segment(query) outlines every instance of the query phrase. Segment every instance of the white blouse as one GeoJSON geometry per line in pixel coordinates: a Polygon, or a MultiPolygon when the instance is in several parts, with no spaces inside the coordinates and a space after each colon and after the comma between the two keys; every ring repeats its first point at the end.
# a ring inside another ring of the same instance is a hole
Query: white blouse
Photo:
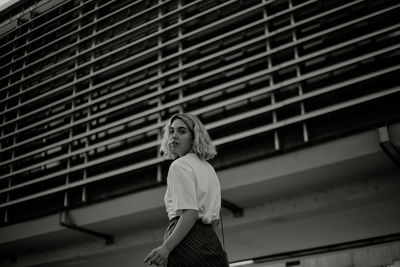
{"type": "Polygon", "coordinates": [[[167,183],[167,188],[164,200],[169,219],[176,217],[181,215],[182,210],[187,209],[197,210],[199,218],[203,223],[210,224],[214,220],[219,219],[219,215],[221,204],[221,193],[220,184],[216,173],[213,167],[205,160],[200,159],[195,153],[189,153],[172,162],[168,172],[167,183]]]}

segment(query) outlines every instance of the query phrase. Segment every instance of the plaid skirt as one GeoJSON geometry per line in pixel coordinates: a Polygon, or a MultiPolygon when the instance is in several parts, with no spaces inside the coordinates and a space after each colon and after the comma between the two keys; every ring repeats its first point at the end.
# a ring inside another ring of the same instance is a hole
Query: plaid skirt
{"type": "MultiPolygon", "coordinates": [[[[168,262],[168,267],[229,267],[226,253],[223,249],[220,240],[210,224],[203,224],[199,219],[184,238],[169,255],[168,262]]],[[[180,218],[173,218],[170,222],[165,234],[164,239],[166,239],[173,231],[179,219],[180,218]]]]}

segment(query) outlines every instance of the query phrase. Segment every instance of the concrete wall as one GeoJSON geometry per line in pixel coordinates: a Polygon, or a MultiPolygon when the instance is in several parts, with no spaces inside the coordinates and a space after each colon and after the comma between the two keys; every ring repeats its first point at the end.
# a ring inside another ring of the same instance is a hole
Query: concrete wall
{"type": "MultiPolygon", "coordinates": [[[[377,132],[374,130],[316,146],[224,170],[219,173],[223,190],[223,197],[244,209],[244,216],[236,217],[227,209],[223,210],[226,249],[232,262],[259,257],[264,257],[294,251],[321,247],[400,233],[400,197],[398,193],[400,189],[399,169],[380,148],[377,132]]],[[[145,266],[141,261],[149,251],[160,243],[167,222],[162,200],[165,188],[160,187],[72,211],[70,216],[77,225],[115,236],[115,243],[107,246],[104,240],[66,229],[58,225],[59,215],[50,216],[38,220],[0,228],[0,247],[5,254],[18,253],[18,259],[14,264],[4,257],[0,266],[109,266],[113,264],[120,266],[145,266]]],[[[399,125],[392,125],[389,129],[393,144],[399,141],[399,125]]]]}

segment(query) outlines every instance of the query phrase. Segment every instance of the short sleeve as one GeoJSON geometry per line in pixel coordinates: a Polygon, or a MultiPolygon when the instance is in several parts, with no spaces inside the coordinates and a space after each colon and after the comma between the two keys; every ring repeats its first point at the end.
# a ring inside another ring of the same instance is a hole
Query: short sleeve
{"type": "Polygon", "coordinates": [[[168,182],[170,183],[172,203],[173,209],[176,211],[186,209],[191,209],[198,210],[198,202],[197,198],[195,177],[194,176],[193,171],[190,165],[184,162],[174,162],[170,167],[168,177],[168,182]]]}

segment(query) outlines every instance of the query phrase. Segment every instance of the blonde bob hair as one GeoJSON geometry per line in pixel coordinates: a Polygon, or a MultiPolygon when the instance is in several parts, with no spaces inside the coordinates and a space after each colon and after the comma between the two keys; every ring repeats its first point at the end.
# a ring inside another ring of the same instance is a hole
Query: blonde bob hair
{"type": "Polygon", "coordinates": [[[171,137],[169,130],[174,120],[178,119],[182,120],[187,127],[191,133],[193,138],[193,143],[192,147],[191,152],[195,153],[199,158],[206,160],[212,159],[217,153],[215,148],[206,129],[199,119],[196,116],[189,113],[179,113],[172,116],[164,127],[164,131],[159,150],[166,159],[176,159],[177,155],[171,151],[169,144],[171,137]]]}

